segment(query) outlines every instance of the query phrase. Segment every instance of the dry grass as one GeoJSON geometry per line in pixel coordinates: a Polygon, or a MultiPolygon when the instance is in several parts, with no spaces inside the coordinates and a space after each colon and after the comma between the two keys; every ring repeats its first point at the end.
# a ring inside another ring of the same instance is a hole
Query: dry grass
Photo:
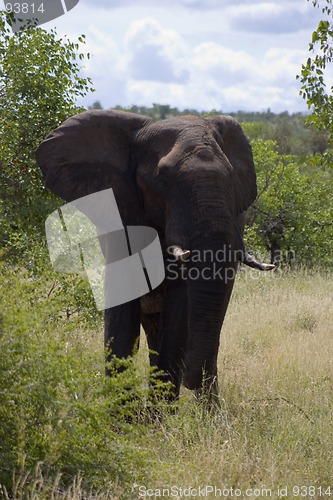
{"type": "Polygon", "coordinates": [[[161,466],[154,468],[149,487],[156,488],[167,485],[182,487],[213,486],[239,489],[244,493],[248,489],[258,488],[258,492],[248,492],[247,499],[261,496],[282,497],[281,487],[288,487],[288,496],[297,493],[293,486],[316,486],[313,497],[320,498],[320,487],[332,486],[332,463],[333,437],[331,432],[333,411],[332,389],[333,385],[333,281],[332,276],[302,271],[294,274],[257,274],[242,272],[238,279],[222,333],[219,362],[219,371],[222,405],[222,410],[209,416],[183,391],[179,414],[170,417],[162,424],[160,440],[154,446],[161,466]],[[268,489],[268,493],[258,494],[262,487],[268,489]]]}
{"type": "MultiPolygon", "coordinates": [[[[177,413],[163,415],[160,421],[147,423],[148,441],[146,433],[133,444],[133,448],[142,449],[149,458],[145,476],[139,479],[135,470],[131,471],[132,483],[110,483],[109,490],[83,494],[80,475],[75,483],[65,491],[59,492],[57,482],[52,485],[44,485],[42,476],[36,475],[36,486],[28,498],[41,499],[68,499],[141,498],[145,495],[155,499],[160,496],[176,498],[228,497],[257,498],[326,498],[333,494],[332,474],[333,372],[333,275],[303,271],[284,274],[241,272],[238,278],[221,337],[219,367],[221,410],[211,413],[207,412],[204,405],[197,403],[189,391],[183,390],[177,413]],[[302,486],[309,489],[292,489],[302,486]]],[[[76,332],[87,352],[94,352],[102,359],[102,332],[97,330],[93,336],[91,332],[76,332]]],[[[137,361],[144,375],[147,367],[147,349],[143,337],[137,361]]]]}

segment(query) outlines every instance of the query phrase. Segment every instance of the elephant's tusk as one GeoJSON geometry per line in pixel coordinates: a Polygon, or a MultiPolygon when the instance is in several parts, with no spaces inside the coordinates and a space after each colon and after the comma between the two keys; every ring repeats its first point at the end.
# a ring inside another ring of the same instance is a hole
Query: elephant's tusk
{"type": "Polygon", "coordinates": [[[176,246],[173,246],[172,251],[173,256],[178,260],[186,262],[189,257],[191,252],[189,251],[191,250],[184,250],[180,247],[176,246]]]}
{"type": "Polygon", "coordinates": [[[275,269],[276,266],[273,264],[262,263],[257,261],[247,252],[245,252],[244,255],[242,262],[250,267],[260,270],[265,271],[269,271],[275,269]]]}
{"type": "Polygon", "coordinates": [[[261,265],[260,269],[263,271],[269,271],[274,269],[277,267],[273,264],[263,263],[259,264],[261,265]]]}

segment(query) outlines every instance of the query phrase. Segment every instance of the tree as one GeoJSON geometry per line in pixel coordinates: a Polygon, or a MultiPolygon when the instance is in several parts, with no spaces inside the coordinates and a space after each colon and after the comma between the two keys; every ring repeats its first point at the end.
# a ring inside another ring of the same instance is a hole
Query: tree
{"type": "Polygon", "coordinates": [[[45,218],[53,206],[55,198],[45,190],[41,174],[35,162],[34,151],[43,138],[70,115],[80,111],[75,103],[77,98],[85,95],[91,88],[90,78],[81,78],[79,62],[85,57],[77,52],[84,41],[84,34],[75,43],[58,37],[55,31],[48,32],[38,27],[30,27],[13,35],[10,30],[11,18],[2,11],[0,17],[0,106],[1,110],[0,125],[0,207],[1,243],[9,245],[19,240],[27,242],[31,239],[33,234],[39,234],[45,218]]]}
{"type": "Polygon", "coordinates": [[[100,101],[98,100],[97,100],[90,106],[88,106],[89,111],[91,108],[91,110],[95,109],[99,110],[103,109],[103,107],[100,101]]]}
{"type": "Polygon", "coordinates": [[[333,85],[328,92],[325,81],[327,68],[333,61],[333,23],[332,19],[333,5],[333,0],[312,0],[314,7],[318,7],[322,4],[321,8],[324,19],[320,21],[317,28],[312,34],[312,40],[309,46],[309,50],[312,54],[302,66],[301,75],[297,76],[302,85],[300,93],[307,102],[308,107],[312,109],[312,113],[309,118],[309,122],[315,123],[318,128],[323,129],[327,129],[330,133],[330,140],[333,141],[333,85]]]}
{"type": "Polygon", "coordinates": [[[333,258],[331,243],[333,236],[333,210],[331,200],[331,179],[327,172],[318,165],[317,159],[308,158],[307,165],[300,163],[295,156],[277,154],[277,144],[273,141],[264,141],[260,139],[252,141],[253,152],[257,173],[258,196],[254,205],[249,211],[248,215],[250,228],[247,234],[247,245],[252,248],[270,252],[271,261],[277,263],[294,261],[308,265],[331,265],[333,258]]]}

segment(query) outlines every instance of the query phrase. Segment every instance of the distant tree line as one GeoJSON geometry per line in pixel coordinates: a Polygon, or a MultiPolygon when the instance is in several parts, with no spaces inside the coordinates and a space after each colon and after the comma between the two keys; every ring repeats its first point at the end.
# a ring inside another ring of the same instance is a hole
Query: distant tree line
{"type": "MultiPolygon", "coordinates": [[[[250,140],[257,139],[272,140],[276,142],[279,154],[287,154],[304,156],[309,155],[322,154],[328,149],[328,133],[324,130],[319,130],[313,125],[307,125],[306,122],[308,114],[302,113],[295,113],[291,114],[287,111],[278,114],[274,113],[269,110],[261,112],[250,112],[240,111],[229,113],[224,113],[223,110],[204,111],[200,112],[194,109],[185,109],[181,111],[177,108],[172,107],[166,104],[155,104],[151,107],[141,106],[134,105],[126,108],[117,105],[114,109],[124,110],[145,115],[151,117],[156,120],[185,115],[203,116],[215,114],[228,114],[234,117],[241,123],[249,123],[253,124],[248,134],[250,140]]],[[[101,103],[97,100],[89,109],[102,109],[101,103]]]]}

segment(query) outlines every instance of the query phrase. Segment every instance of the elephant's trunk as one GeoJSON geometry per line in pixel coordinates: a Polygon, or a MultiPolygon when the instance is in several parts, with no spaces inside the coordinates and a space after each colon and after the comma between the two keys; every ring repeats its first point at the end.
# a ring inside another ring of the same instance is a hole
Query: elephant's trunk
{"type": "Polygon", "coordinates": [[[231,294],[236,271],[236,263],[231,260],[222,264],[215,260],[208,265],[196,267],[189,267],[187,287],[188,307],[188,335],[185,362],[184,384],[190,389],[201,389],[203,382],[207,389],[216,382],[217,370],[217,360],[221,329],[231,294]]]}
{"type": "Polygon", "coordinates": [[[184,272],[187,290],[187,344],[185,348],[185,368],[182,381],[190,389],[201,389],[203,376],[208,384],[213,383],[217,373],[217,359],[220,333],[235,277],[236,259],[235,251],[237,246],[232,201],[232,190],[224,177],[212,168],[207,168],[204,174],[194,176],[191,184],[182,184],[181,174],[178,179],[178,189],[181,196],[177,197],[177,203],[167,203],[166,220],[166,244],[173,249],[173,257],[180,261],[180,267],[188,272],[184,272]]]}

